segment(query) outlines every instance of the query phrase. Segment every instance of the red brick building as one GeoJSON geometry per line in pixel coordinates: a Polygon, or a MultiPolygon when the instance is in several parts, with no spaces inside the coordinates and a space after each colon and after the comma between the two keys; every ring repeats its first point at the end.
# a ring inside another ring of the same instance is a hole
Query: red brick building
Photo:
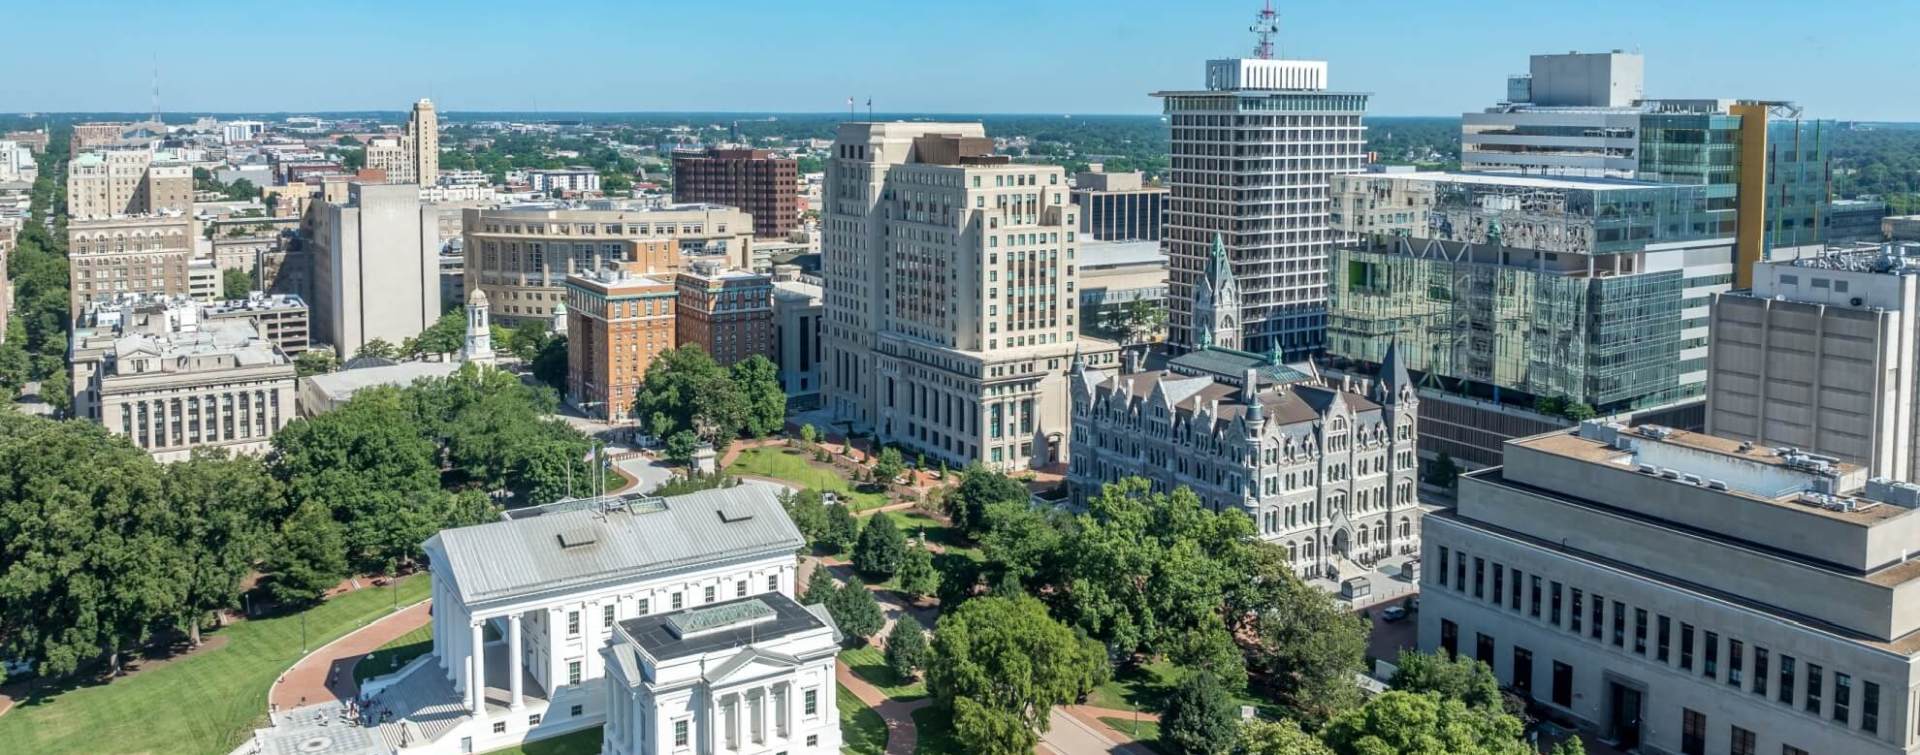
{"type": "Polygon", "coordinates": [[[678,152],[673,157],[675,201],[719,204],[740,208],[753,216],[755,237],[780,238],[788,236],[798,225],[800,208],[797,163],[794,159],[774,157],[770,150],[744,149],[710,149],[704,152],[678,152]]]}
{"type": "Polygon", "coordinates": [[[774,357],[773,331],[772,281],[770,276],[725,268],[712,263],[694,262],[676,277],[678,317],[675,339],[679,345],[699,344],[721,365],[728,366],[756,354],[774,357]]]}
{"type": "Polygon", "coordinates": [[[566,279],[568,330],[567,398],[591,417],[626,418],[650,363],[661,352],[675,346],[675,285],[664,277],[658,278],[605,269],[588,275],[574,274],[566,279]]]}

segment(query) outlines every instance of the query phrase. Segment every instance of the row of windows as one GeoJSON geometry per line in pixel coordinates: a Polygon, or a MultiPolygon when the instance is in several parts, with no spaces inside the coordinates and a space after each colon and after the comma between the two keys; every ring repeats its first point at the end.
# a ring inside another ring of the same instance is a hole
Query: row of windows
{"type": "MultiPolygon", "coordinates": [[[[1797,690],[1803,690],[1800,709],[1817,717],[1824,713],[1841,726],[1854,725],[1854,676],[1781,653],[1684,622],[1571,586],[1476,556],[1440,547],[1433,582],[1529,617],[1620,650],[1631,654],[1648,657],[1651,633],[1653,661],[1689,672],[1697,669],[1701,676],[1762,697],[1773,695],[1779,703],[1792,707],[1797,690]],[[1833,677],[1831,706],[1826,698],[1828,673],[1833,677]]],[[[1881,688],[1875,682],[1861,681],[1858,728],[1873,735],[1879,732],[1881,688]]]]}

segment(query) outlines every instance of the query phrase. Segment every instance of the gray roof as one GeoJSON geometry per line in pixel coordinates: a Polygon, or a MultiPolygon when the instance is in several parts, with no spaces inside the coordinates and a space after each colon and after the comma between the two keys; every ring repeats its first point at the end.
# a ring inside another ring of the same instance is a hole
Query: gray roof
{"type": "Polygon", "coordinates": [[[1188,352],[1170,360],[1169,367],[1171,371],[1189,375],[1198,374],[1214,375],[1238,379],[1242,377],[1246,369],[1254,369],[1260,372],[1263,384],[1292,384],[1310,380],[1311,376],[1299,369],[1285,364],[1277,364],[1260,355],[1215,346],[1188,352]]]}
{"type": "Polygon", "coordinates": [[[742,485],[663,499],[655,506],[549,512],[542,515],[445,530],[427,541],[428,550],[438,549],[444,562],[434,565],[449,572],[463,602],[469,606],[646,578],[660,574],[742,558],[797,551],[806,542],[787,515],[771,487],[742,485]]]}
{"type": "MultiPolygon", "coordinates": [[[[830,626],[807,608],[781,593],[767,593],[693,608],[677,612],[639,617],[622,622],[622,629],[654,659],[669,660],[749,645],[830,626]],[[717,614],[740,620],[712,626],[701,625],[701,617],[717,614]],[[697,629],[689,631],[682,628],[691,621],[697,629]]],[[[716,672],[713,676],[724,676],[724,672],[716,672]]]]}
{"type": "Polygon", "coordinates": [[[446,377],[461,368],[462,362],[449,360],[440,362],[413,362],[348,369],[332,373],[314,375],[303,379],[327,399],[333,401],[343,400],[366,388],[386,385],[404,387],[424,378],[446,377]]]}
{"type": "Polygon", "coordinates": [[[1168,257],[1162,252],[1160,242],[1153,240],[1106,241],[1089,239],[1081,241],[1080,256],[1082,269],[1155,264],[1165,266],[1168,257]]]}

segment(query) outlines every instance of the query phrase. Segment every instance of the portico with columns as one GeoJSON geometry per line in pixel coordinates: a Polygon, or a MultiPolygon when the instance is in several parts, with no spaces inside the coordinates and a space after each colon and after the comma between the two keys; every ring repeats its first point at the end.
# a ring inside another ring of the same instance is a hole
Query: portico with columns
{"type": "Polygon", "coordinates": [[[622,621],[761,595],[791,595],[795,588],[796,550],[804,543],[769,486],[745,485],[669,498],[630,496],[564,502],[510,512],[502,521],[442,531],[423,545],[432,569],[433,653],[419,672],[441,676],[471,720],[444,736],[478,752],[598,725],[605,720],[606,648],[622,621]]]}

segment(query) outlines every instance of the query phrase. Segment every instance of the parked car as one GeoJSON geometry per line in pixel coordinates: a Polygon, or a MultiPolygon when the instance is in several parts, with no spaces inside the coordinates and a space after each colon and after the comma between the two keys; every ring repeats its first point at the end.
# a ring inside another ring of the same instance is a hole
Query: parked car
{"type": "Polygon", "coordinates": [[[1408,612],[1406,608],[1397,605],[1388,607],[1382,610],[1380,615],[1383,621],[1391,623],[1401,621],[1407,618],[1408,612]]]}

